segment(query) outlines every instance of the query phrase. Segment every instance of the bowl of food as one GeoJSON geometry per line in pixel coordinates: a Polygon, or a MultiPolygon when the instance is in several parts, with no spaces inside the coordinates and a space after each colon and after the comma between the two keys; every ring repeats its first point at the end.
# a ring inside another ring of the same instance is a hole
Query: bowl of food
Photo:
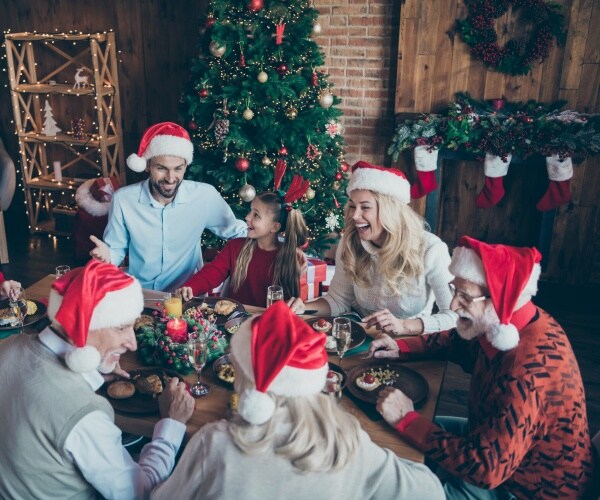
{"type": "Polygon", "coordinates": [[[248,317],[240,316],[242,317],[237,317],[227,321],[223,326],[225,332],[231,335],[233,335],[237,332],[241,325],[247,318],[248,317]]]}
{"type": "Polygon", "coordinates": [[[213,370],[217,379],[225,385],[232,388],[235,378],[235,374],[233,365],[230,360],[228,355],[224,355],[216,359],[213,364],[213,370]]]}

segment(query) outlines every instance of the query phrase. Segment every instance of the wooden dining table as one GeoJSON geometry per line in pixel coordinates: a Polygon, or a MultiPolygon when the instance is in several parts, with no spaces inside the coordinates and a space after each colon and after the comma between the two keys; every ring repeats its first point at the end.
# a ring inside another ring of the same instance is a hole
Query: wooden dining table
{"type": "MultiPolygon", "coordinates": [[[[210,366],[202,372],[202,381],[209,384],[211,388],[209,394],[195,400],[195,410],[187,424],[186,441],[204,424],[226,418],[229,412],[230,398],[233,390],[218,380],[210,366]]],[[[394,452],[398,456],[419,462],[424,462],[424,455],[401,438],[397,432],[382,419],[373,420],[347,395],[343,395],[339,403],[358,419],[361,425],[375,443],[394,452]]],[[[434,416],[446,368],[446,362],[438,360],[403,362],[401,365],[416,371],[424,377],[429,387],[427,399],[417,411],[430,420],[434,416]]],[[[115,423],[124,432],[151,437],[155,423],[159,420],[159,414],[131,414],[115,412],[115,423]]],[[[27,288],[27,295],[31,300],[46,300],[55,275],[48,275],[27,288]]],[[[135,352],[129,352],[121,357],[121,366],[129,371],[144,367],[135,352]]],[[[360,355],[343,358],[343,367],[346,372],[366,362],[360,355]]],[[[163,292],[145,291],[146,297],[160,300],[163,292]]],[[[251,313],[259,313],[265,309],[246,305],[246,310],[251,313]]],[[[193,374],[182,377],[187,382],[193,384],[197,377],[193,374]]],[[[340,364],[337,355],[330,355],[330,361],[340,364]]],[[[378,333],[373,329],[368,329],[367,334],[372,336],[378,333]]]]}

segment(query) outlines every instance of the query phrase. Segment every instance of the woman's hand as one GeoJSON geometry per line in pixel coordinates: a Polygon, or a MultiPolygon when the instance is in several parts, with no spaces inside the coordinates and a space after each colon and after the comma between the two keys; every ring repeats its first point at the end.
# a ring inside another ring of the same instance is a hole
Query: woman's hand
{"type": "Polygon", "coordinates": [[[367,324],[367,328],[376,327],[377,330],[382,331],[391,335],[417,335],[423,332],[423,322],[419,319],[401,319],[397,318],[387,309],[383,309],[367,316],[362,320],[367,324]]]}
{"type": "Polygon", "coordinates": [[[0,297],[7,297],[12,300],[16,300],[17,298],[18,289],[21,287],[21,283],[13,280],[5,280],[0,286],[0,297]]]}
{"type": "Polygon", "coordinates": [[[187,287],[185,286],[175,290],[175,295],[177,296],[181,296],[183,300],[184,301],[188,301],[192,299],[193,297],[193,291],[191,287],[187,287]]]}
{"type": "Polygon", "coordinates": [[[287,304],[290,308],[292,311],[298,315],[301,315],[305,313],[306,307],[302,299],[293,297],[288,300],[287,304]]]}

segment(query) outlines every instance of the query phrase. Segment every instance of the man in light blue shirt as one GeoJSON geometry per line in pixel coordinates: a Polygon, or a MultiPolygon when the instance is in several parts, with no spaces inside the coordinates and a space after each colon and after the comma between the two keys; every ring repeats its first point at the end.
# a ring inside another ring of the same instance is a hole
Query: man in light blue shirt
{"type": "Polygon", "coordinates": [[[193,156],[193,146],[186,131],[174,123],[164,122],[150,127],[142,138],[138,154],[131,155],[127,160],[128,166],[138,172],[146,170],[150,177],[144,181],[119,189],[113,197],[103,241],[91,236],[97,247],[90,253],[93,257],[119,265],[129,253],[129,273],[138,278],[143,288],[170,291],[180,287],[187,278],[202,267],[201,236],[205,228],[224,239],[247,236],[247,224],[236,219],[230,207],[212,185],[182,179],[193,156]]]}

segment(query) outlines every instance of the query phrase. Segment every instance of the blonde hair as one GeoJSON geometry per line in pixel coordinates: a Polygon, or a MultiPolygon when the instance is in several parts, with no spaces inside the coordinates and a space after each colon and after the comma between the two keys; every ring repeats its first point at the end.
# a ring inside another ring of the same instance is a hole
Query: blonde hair
{"type": "MultiPolygon", "coordinates": [[[[283,241],[279,246],[273,266],[273,284],[283,286],[285,297],[294,297],[299,296],[299,282],[301,269],[296,256],[296,249],[306,243],[308,230],[300,210],[296,209],[286,210],[279,195],[272,192],[258,194],[257,199],[264,203],[273,216],[273,221],[281,223],[281,230],[284,234],[283,241]]],[[[247,276],[248,268],[257,244],[255,239],[248,238],[242,248],[238,257],[231,281],[232,290],[236,291],[243,283],[247,276]]]]}
{"type": "MultiPolygon", "coordinates": [[[[343,410],[331,396],[320,394],[298,397],[288,397],[269,394],[275,400],[276,408],[272,418],[262,425],[251,425],[238,415],[228,425],[229,434],[237,447],[245,454],[255,455],[272,453],[290,461],[293,467],[302,473],[338,471],[342,469],[356,456],[360,443],[360,424],[356,418],[343,410]]],[[[239,393],[255,387],[253,382],[247,379],[232,355],[232,359],[236,373],[236,389],[239,393]]]]}
{"type": "MultiPolygon", "coordinates": [[[[377,192],[370,191],[374,197],[378,208],[378,219],[384,230],[384,240],[378,253],[379,259],[377,274],[384,277],[387,289],[383,292],[390,295],[399,295],[407,282],[422,275],[424,268],[425,238],[425,223],[422,218],[407,205],[395,197],[377,192]]],[[[370,274],[373,263],[370,255],[363,247],[355,225],[350,214],[349,203],[345,208],[345,230],[341,243],[342,247],[341,258],[345,271],[354,283],[364,287],[371,285],[370,274]]]]}

